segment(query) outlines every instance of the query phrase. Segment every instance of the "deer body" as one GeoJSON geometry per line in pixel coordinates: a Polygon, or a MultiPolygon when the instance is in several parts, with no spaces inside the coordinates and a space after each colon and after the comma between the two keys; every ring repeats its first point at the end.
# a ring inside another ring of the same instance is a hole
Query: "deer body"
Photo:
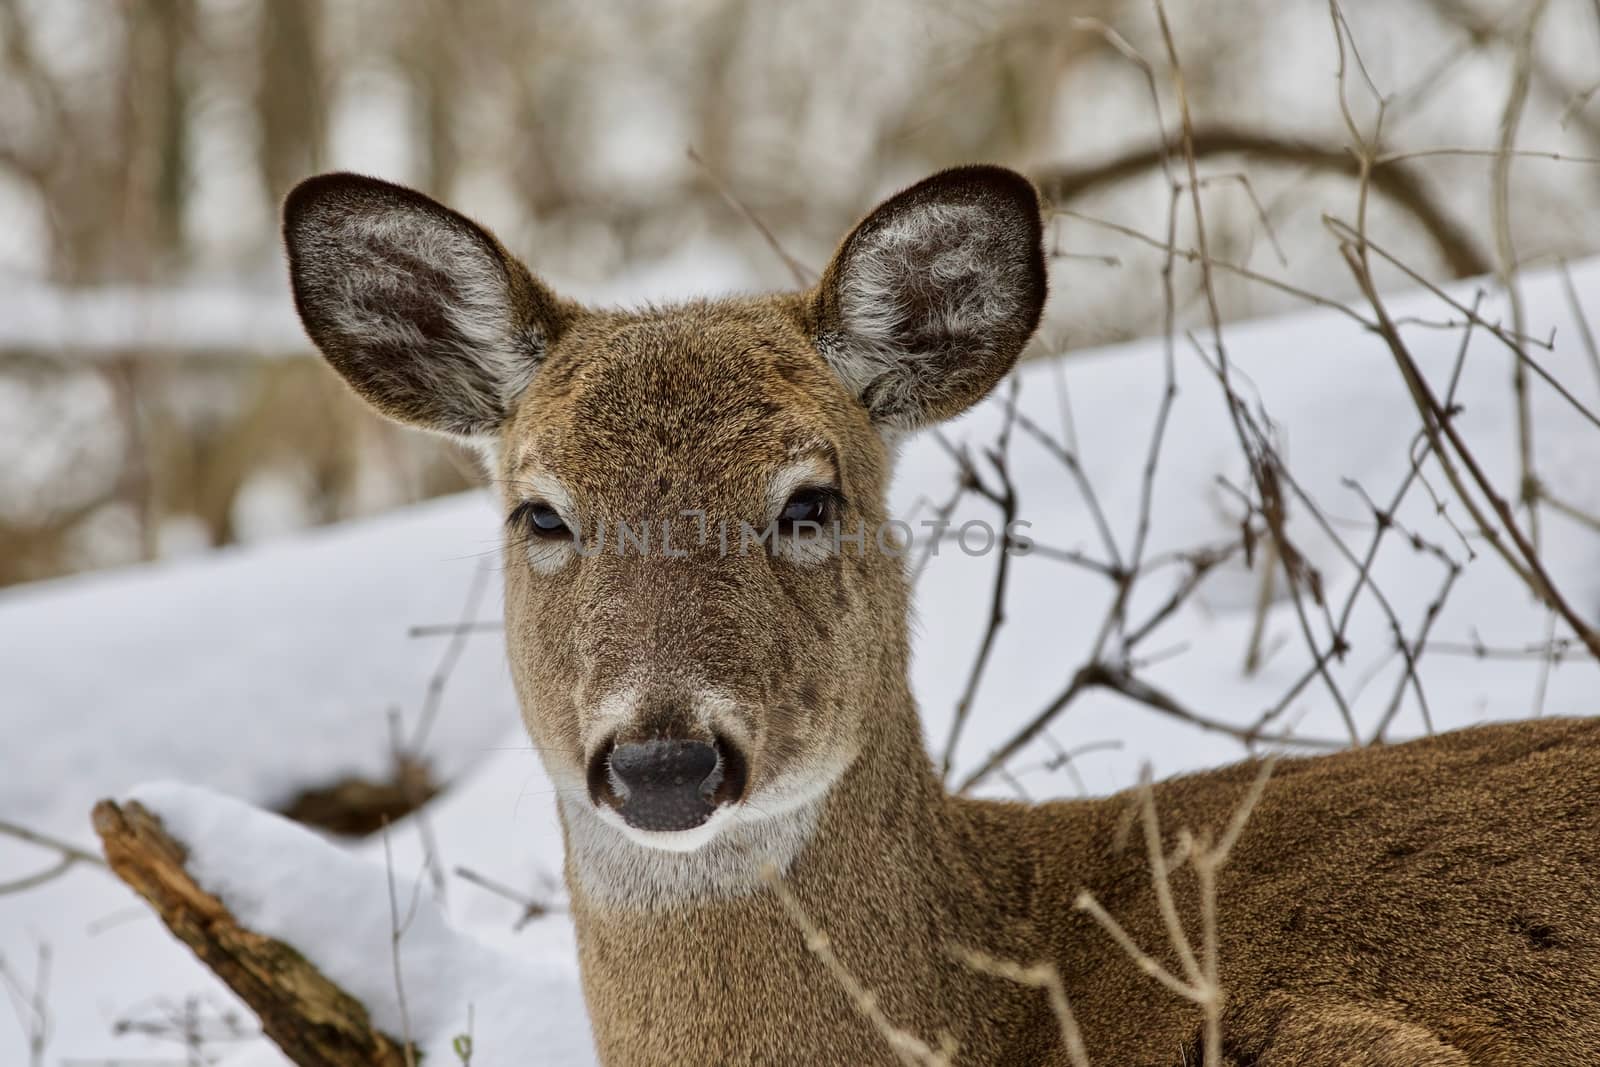
{"type": "MultiPolygon", "coordinates": [[[[1443,1067],[1594,1064],[1600,1037],[1600,721],[1543,720],[1478,728],[1403,745],[1279,763],[1219,883],[1221,956],[1227,995],[1223,1050],[1231,1067],[1443,1067]]],[[[1201,1063],[1201,1013],[1146,976],[1074,902],[1085,889],[1172,973],[1182,974],[1157,907],[1131,795],[1033,805],[946,797],[922,751],[909,703],[896,725],[905,749],[873,745],[874,761],[841,781],[809,845],[788,871],[786,884],[850,969],[873,991],[890,1022],[932,1045],[947,1032],[960,1048],[957,1064],[1069,1064],[1044,994],[974,972],[951,957],[949,945],[977,948],[997,958],[1056,965],[1094,1065],[1185,1067],[1201,1063]],[[910,775],[898,756],[922,757],[910,775]]],[[[606,1063],[895,1063],[889,1044],[863,1018],[770,893],[654,909],[611,906],[585,892],[581,873],[569,869],[586,990],[601,1056],[606,1063]]],[[[1159,783],[1155,797],[1166,826],[1222,830],[1256,778],[1255,764],[1159,783]]],[[[1192,873],[1172,875],[1185,927],[1201,929],[1192,873]]]]}
{"type": "MultiPolygon", "coordinates": [[[[945,172],[889,200],[852,232],[813,291],[631,312],[588,310],[554,296],[480,226],[410,190],[347,174],[311,179],[288,198],[285,227],[297,304],[314,342],[357,391],[391,417],[474,442],[487,454],[507,516],[506,611],[509,658],[529,735],[557,789],[586,996],[600,1054],[607,1064],[876,1063],[902,1059],[880,1022],[973,1064],[1070,1063],[1046,995],[970,968],[951,949],[1058,969],[1095,1064],[1197,1064],[1200,1012],[1143,973],[1074,902],[1087,889],[1144,949],[1178,971],[1125,797],[1031,806],[948,797],[928,760],[907,679],[906,580],[883,502],[898,438],[970,408],[1006,374],[1037,323],[1046,292],[1040,209],[1031,185],[1010,171],[978,167],[945,172]],[[810,944],[768,880],[776,877],[828,941],[810,944]],[[853,998],[827,956],[871,993],[853,998]]],[[[1225,1057],[1237,1067],[1600,1062],[1600,729],[1551,720],[1279,765],[1221,880],[1219,922],[1225,1057]]],[[[1168,826],[1220,833],[1257,772],[1244,766],[1158,785],[1156,802],[1168,826]]],[[[1193,872],[1173,871],[1176,906],[1189,930],[1199,929],[1193,872]]]]}

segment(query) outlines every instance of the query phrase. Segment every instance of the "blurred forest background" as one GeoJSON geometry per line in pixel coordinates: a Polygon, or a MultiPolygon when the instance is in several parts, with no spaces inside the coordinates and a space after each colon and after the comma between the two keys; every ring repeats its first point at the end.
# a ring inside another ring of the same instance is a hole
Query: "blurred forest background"
{"type": "MultiPolygon", "coordinates": [[[[0,585],[254,540],[451,491],[477,480],[471,459],[445,442],[407,433],[366,414],[311,354],[292,317],[277,238],[277,202],[296,181],[321,169],[350,168],[414,185],[480,219],[558,288],[584,299],[622,302],[795,284],[878,197],[941,166],[978,159],[1012,164],[1032,174],[1058,208],[1052,304],[1037,352],[1062,352],[1159,330],[1162,252],[1093,219],[1163,239],[1169,194],[1158,147],[1178,126],[1154,10],[1138,0],[800,0],[537,0],[0,0],[0,585]],[[1128,52],[1156,65],[1162,131],[1145,74],[1128,52]],[[763,225],[795,261],[775,254],[763,225]]],[[[1352,0],[1343,10],[1363,67],[1348,106],[1365,128],[1378,118],[1370,83],[1384,99],[1381,141],[1389,152],[1469,147],[1485,154],[1425,153],[1382,168],[1371,210],[1372,232],[1432,280],[1490,273],[1497,267],[1491,172],[1498,143],[1583,158],[1600,155],[1600,0],[1352,0]]],[[[1200,0],[1171,7],[1195,120],[1213,254],[1321,294],[1347,296],[1351,283],[1320,216],[1353,209],[1356,165],[1340,101],[1334,16],[1323,0],[1200,0]]],[[[1579,256],[1600,247],[1600,166],[1517,157],[1507,231],[1519,265],[1579,256]]],[[[1227,276],[1218,279],[1227,318],[1283,311],[1295,298],[1227,276]]],[[[1179,277],[1180,313],[1199,320],[1197,270],[1179,277]]]]}

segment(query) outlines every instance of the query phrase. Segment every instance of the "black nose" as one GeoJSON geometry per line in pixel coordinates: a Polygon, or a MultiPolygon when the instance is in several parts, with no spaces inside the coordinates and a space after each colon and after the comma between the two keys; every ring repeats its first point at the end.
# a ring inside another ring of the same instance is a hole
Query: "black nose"
{"type": "Polygon", "coordinates": [[[631,825],[643,830],[676,831],[691,829],[706,821],[718,805],[718,794],[726,776],[725,761],[717,745],[691,740],[656,739],[617,744],[597,760],[597,766],[591,769],[590,786],[597,803],[608,803],[631,825]]]}

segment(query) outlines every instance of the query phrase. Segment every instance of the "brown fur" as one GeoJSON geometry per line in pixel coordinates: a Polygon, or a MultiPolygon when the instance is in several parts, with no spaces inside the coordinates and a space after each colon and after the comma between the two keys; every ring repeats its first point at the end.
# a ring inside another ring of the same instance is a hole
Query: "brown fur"
{"type": "MultiPolygon", "coordinates": [[[[1194,1065],[1200,1058],[1200,1013],[1143,974],[1072,901],[1087,888],[1141,945],[1174,968],[1141,845],[1128,836],[1130,797],[1030,806],[947,797],[926,755],[908,682],[904,565],[878,551],[844,552],[819,563],[694,548],[681,558],[599,555],[533,568],[515,531],[505,553],[509,658],[530,735],[558,786],[585,990],[598,1047],[607,1064],[878,1063],[894,1059],[753,872],[769,844],[793,894],[894,1023],[932,1043],[947,1032],[970,1064],[1066,1063],[1045,995],[968,969],[950,956],[951,945],[1059,968],[1096,1064],[1194,1065]],[[696,853],[659,852],[598,823],[582,777],[608,736],[709,738],[711,729],[728,734],[748,759],[751,806],[794,778],[827,785],[802,818],[753,810],[696,853]],[[708,719],[694,700],[713,689],[724,701],[708,719]],[[622,721],[605,701],[632,686],[622,721]],[[797,845],[761,827],[795,827],[797,845]]],[[[383,351],[344,333],[350,294],[328,283],[341,259],[307,243],[324,211],[425,211],[433,226],[464,227],[506,280],[504,319],[535,338],[532,382],[492,435],[507,511],[555,478],[588,524],[705,509],[708,519],[761,522],[773,472],[804,455],[832,471],[845,498],[844,525],[883,523],[893,434],[970,407],[1007,371],[1036,322],[1044,291],[1036,201],[1016,177],[981,168],[938,177],[890,203],[851,236],[816,292],[632,312],[584,311],[554,300],[477,227],[360,178],[334,177],[289,204],[297,299],[315,338],[356,389],[403,420],[457,433],[496,412],[495,366],[461,359],[451,324],[445,353],[383,351]],[[971,208],[993,224],[978,236],[931,227],[912,234],[918,264],[961,253],[912,279],[878,329],[872,361],[845,366],[855,343],[839,297],[856,253],[893,222],[916,223],[928,202],[971,208]],[[1001,280],[974,305],[945,283],[971,267],[1001,280]],[[973,341],[971,316],[997,307],[1008,317],[973,341]]],[[[1600,722],[1545,721],[1486,727],[1414,743],[1279,764],[1222,877],[1220,920],[1226,1058],[1237,1067],[1597,1063],[1600,1047],[1600,722]]],[[[1257,771],[1243,765],[1157,785],[1157,804],[1168,829],[1221,830],[1257,771]]],[[[404,276],[423,290],[396,303],[449,317],[431,266],[404,276]]],[[[1198,924],[1193,873],[1178,869],[1174,887],[1189,928],[1198,924]]]]}

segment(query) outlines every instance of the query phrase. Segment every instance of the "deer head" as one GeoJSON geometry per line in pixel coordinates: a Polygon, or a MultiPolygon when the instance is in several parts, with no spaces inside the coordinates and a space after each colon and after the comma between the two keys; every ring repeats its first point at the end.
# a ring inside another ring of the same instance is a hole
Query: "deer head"
{"type": "Polygon", "coordinates": [[[415,192],[370,178],[335,173],[303,182],[285,204],[285,232],[296,304],[312,340],[356,392],[393,419],[476,443],[488,457],[505,516],[505,603],[509,657],[528,732],[561,793],[569,835],[579,823],[617,848],[701,851],[735,827],[772,826],[817,804],[861,751],[865,695],[904,686],[905,592],[899,540],[886,525],[885,490],[898,437],[961,413],[985,396],[1013,365],[1039,318],[1046,291],[1039,202],[1030,183],[1010,170],[980,166],[944,171],[886,201],[851,232],[812,291],[634,311],[590,310],[555,296],[481,226],[415,192]]]}

